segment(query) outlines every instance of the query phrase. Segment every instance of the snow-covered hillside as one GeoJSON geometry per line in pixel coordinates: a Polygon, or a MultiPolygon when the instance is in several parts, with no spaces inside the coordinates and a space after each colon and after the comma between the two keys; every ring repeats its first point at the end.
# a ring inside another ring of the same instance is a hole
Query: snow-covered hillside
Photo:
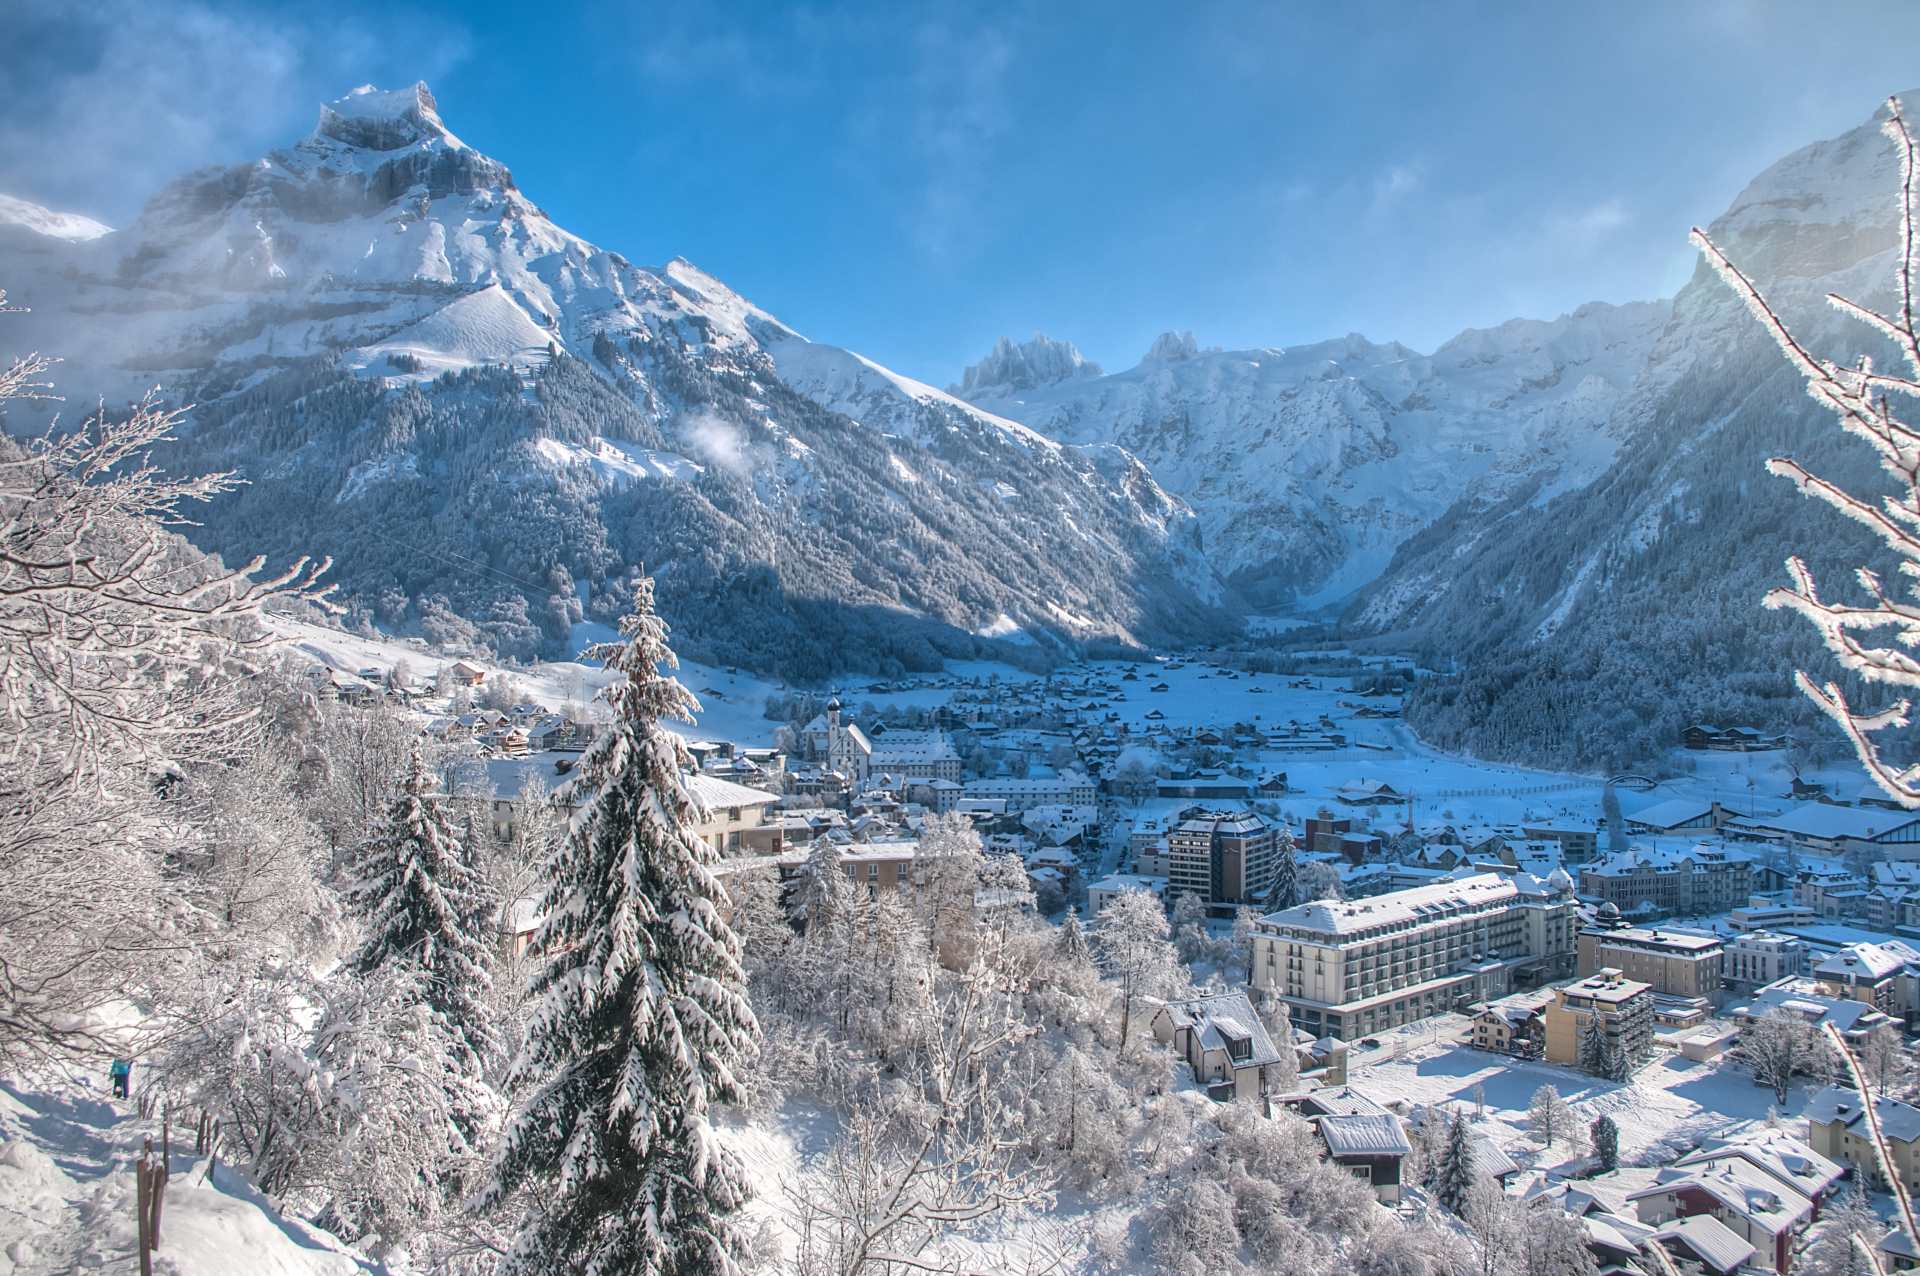
{"type": "MultiPolygon", "coordinates": [[[[107,1098],[103,1074],[92,1089],[82,1077],[32,1085],[16,1080],[0,1082],[0,1200],[0,1271],[10,1276],[60,1276],[79,1271],[137,1273],[134,1163],[147,1136],[160,1146],[160,1123],[139,1121],[127,1104],[107,1098]]],[[[192,1154],[192,1130],[177,1128],[154,1271],[162,1276],[350,1276],[387,1270],[317,1228],[282,1213],[229,1166],[192,1154]]]]}
{"type": "Polygon", "coordinates": [[[981,407],[1069,442],[1116,444],[1139,456],[1168,490],[1197,510],[1211,562],[1234,587],[1258,604],[1317,604],[1341,598],[1375,578],[1401,543],[1464,495],[1491,501],[1523,488],[1542,495],[1588,482],[1610,462],[1619,437],[1605,427],[1668,318],[1666,304],[1590,305],[1550,322],[1514,320],[1493,329],[1466,331],[1430,355],[1355,335],[1301,347],[1201,351],[1191,333],[1165,333],[1136,367],[1106,376],[1008,377],[1009,343],[966,374],[969,396],[981,407]]]}
{"type": "Polygon", "coordinates": [[[976,634],[1008,616],[1026,633],[1156,640],[1219,632],[1226,597],[1200,550],[1197,520],[1132,458],[1060,445],[837,347],[815,344],[684,259],[649,269],[565,231],[520,190],[507,168],[452,133],[424,84],[387,92],[365,86],[322,108],[313,133],[250,164],[192,172],[159,191],[129,228],[86,239],[69,219],[24,215],[0,240],[0,285],[33,313],[9,320],[7,344],[62,354],[61,387],[74,397],[124,400],[157,383],[172,400],[199,404],[178,464],[240,470],[253,485],[212,509],[198,541],[227,555],[331,553],[349,598],[388,627],[472,627],[504,653],[557,656],[584,611],[605,622],[624,606],[626,577],[642,563],[660,579],[662,604],[692,650],[813,677],[850,662],[923,664],[977,650],[976,634]]]}
{"type": "MultiPolygon", "coordinates": [[[[1788,454],[1855,490],[1877,490],[1882,481],[1871,450],[1840,435],[1739,299],[1702,265],[1682,292],[1633,389],[1618,401],[1604,432],[1621,440],[1616,462],[1591,483],[1547,505],[1460,505],[1406,544],[1388,571],[1357,600],[1348,620],[1367,630],[1421,630],[1462,660],[1462,677],[1418,698],[1408,714],[1428,737],[1448,748],[1571,764],[1653,756],[1689,721],[1763,721],[1824,737],[1790,683],[1789,670],[1816,657],[1791,618],[1761,608],[1766,588],[1786,581],[1781,565],[1788,553],[1805,553],[1825,581],[1847,581],[1855,564],[1876,561],[1872,538],[1763,471],[1767,456],[1788,454]]],[[[1897,158],[1875,121],[1791,154],[1759,175],[1709,229],[1717,243],[1756,281],[1814,351],[1843,363],[1880,350],[1872,333],[1827,305],[1829,291],[1881,305],[1890,293],[1898,212],[1897,158]]]]}

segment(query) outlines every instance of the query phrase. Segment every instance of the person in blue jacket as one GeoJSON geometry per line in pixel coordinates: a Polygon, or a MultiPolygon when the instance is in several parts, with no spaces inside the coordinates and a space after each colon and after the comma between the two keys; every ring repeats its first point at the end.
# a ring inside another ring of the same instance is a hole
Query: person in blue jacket
{"type": "Polygon", "coordinates": [[[114,1096],[123,1099],[128,1098],[130,1089],[131,1061],[115,1057],[110,1064],[110,1075],[114,1096]]]}

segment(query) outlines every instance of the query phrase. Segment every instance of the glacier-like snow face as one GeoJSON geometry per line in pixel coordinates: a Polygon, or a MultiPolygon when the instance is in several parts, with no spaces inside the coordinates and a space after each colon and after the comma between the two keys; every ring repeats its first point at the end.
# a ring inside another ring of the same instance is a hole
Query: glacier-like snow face
{"type": "Polygon", "coordinates": [[[1136,368],[1108,375],[977,394],[976,406],[1066,442],[1115,444],[1138,456],[1167,490],[1198,513],[1209,561],[1232,585],[1258,605],[1314,606],[1342,598],[1377,576],[1400,544],[1467,493],[1494,500],[1526,484],[1548,493],[1585,483],[1606,467],[1618,439],[1606,427],[1615,404],[1636,378],[1670,313],[1665,302],[1613,306],[1595,303],[1553,321],[1516,320],[1490,330],[1465,332],[1430,355],[1354,335],[1307,346],[1230,351],[1201,349],[1190,333],[1165,333],[1136,368]]]}

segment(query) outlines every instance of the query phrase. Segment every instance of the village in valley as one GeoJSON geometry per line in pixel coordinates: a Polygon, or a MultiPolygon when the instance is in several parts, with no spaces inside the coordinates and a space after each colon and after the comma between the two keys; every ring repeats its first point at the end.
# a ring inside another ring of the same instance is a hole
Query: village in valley
{"type": "MultiPolygon", "coordinates": [[[[1269,1116],[1284,1108],[1311,1120],[1325,1158],[1365,1182],[1387,1210],[1469,1214],[1468,1187],[1569,1213],[1602,1272],[1655,1272],[1650,1244],[1699,1272],[1788,1271],[1844,1200],[1893,1216],[1858,1096],[1828,1041],[1835,1030],[1873,1073],[1878,1121],[1912,1187],[1920,1188],[1920,1096],[1908,1034],[1920,1017],[1920,814],[1901,810],[1841,762],[1818,768],[1786,738],[1746,725],[1695,725],[1676,741],[1662,773],[1586,777],[1479,762],[1431,751],[1401,722],[1401,700],[1421,672],[1400,658],[1301,650],[1284,673],[1253,672],[1243,653],[1207,651],[1066,665],[1044,675],[988,663],[806,691],[699,664],[679,671],[704,708],[684,729],[697,827],[729,885],[761,875],[791,901],[824,866],[836,866],[859,897],[914,899],[922,832],[964,820],[991,861],[1019,866],[1022,890],[982,884],[975,908],[1015,907],[1094,938],[1117,900],[1144,895],[1164,917],[1191,989],[1142,1011],[1180,1089],[1269,1116]],[[1446,1144],[1463,1122],[1471,1176],[1449,1183],[1446,1144]]],[[[445,753],[446,784],[506,840],[529,795],[565,806],[567,774],[595,731],[588,665],[503,668],[479,659],[444,660],[309,627],[295,638],[323,698],[398,701],[445,753]]],[[[502,947],[524,953],[542,921],[534,898],[501,911],[502,947]]],[[[1891,1271],[1920,1261],[1905,1231],[1891,1230],[1876,1257],[1891,1271]]],[[[763,1149],[770,1167],[799,1165],[808,1148],[763,1149]]]]}

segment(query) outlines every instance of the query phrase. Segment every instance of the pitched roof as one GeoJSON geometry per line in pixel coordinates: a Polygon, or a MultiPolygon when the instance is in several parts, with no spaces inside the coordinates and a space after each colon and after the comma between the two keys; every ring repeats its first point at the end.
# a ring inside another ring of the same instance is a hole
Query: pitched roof
{"type": "Polygon", "coordinates": [[[1847,946],[1828,956],[1815,967],[1814,973],[1818,976],[1854,981],[1862,979],[1879,980],[1897,973],[1911,963],[1920,961],[1920,953],[1900,941],[1888,941],[1884,943],[1859,943],[1847,946]]]}
{"type": "Polygon", "coordinates": [[[1411,1145],[1397,1116],[1383,1114],[1329,1115],[1316,1118],[1315,1123],[1327,1144],[1330,1155],[1336,1158],[1350,1156],[1405,1156],[1411,1154],[1411,1145]]]}
{"type": "Polygon", "coordinates": [[[1658,829],[1670,829],[1711,817],[1713,810],[1712,804],[1684,798],[1673,798],[1652,804],[1626,816],[1626,821],[1658,829]]]}
{"type": "Polygon", "coordinates": [[[1757,1166],[1793,1189],[1810,1196],[1820,1195],[1838,1183],[1846,1174],[1845,1167],[1815,1151],[1804,1142],[1782,1129],[1763,1127],[1729,1139],[1711,1141],[1676,1162],[1678,1166],[1709,1164],[1731,1157],[1739,1158],[1757,1166]]]}
{"type": "Polygon", "coordinates": [[[687,777],[686,786],[690,795],[698,806],[709,812],[725,808],[770,805],[780,800],[776,795],[702,773],[695,773],[687,777]]]}
{"type": "Polygon", "coordinates": [[[1247,992],[1243,989],[1165,1003],[1164,1008],[1176,1025],[1195,1029],[1203,1048],[1226,1050],[1228,1036],[1250,1041],[1250,1052],[1248,1058],[1232,1060],[1235,1067],[1257,1067],[1279,1061],[1279,1052],[1261,1021],[1254,1012],[1247,992]]]}
{"type": "Polygon", "coordinates": [[[1827,839],[1844,838],[1875,840],[1920,821],[1920,813],[1867,808],[1852,808],[1817,802],[1808,802],[1791,807],[1778,815],[1748,817],[1730,822],[1738,826],[1756,830],[1827,839]]]}
{"type": "MultiPolygon", "coordinates": [[[[1846,1127],[1864,1126],[1864,1106],[1858,1093],[1848,1088],[1829,1086],[1813,1096],[1806,1107],[1805,1116],[1812,1123],[1825,1124],[1840,1123],[1846,1127]]],[[[1920,1109],[1899,1100],[1882,1097],[1875,1101],[1876,1111],[1882,1130],[1888,1138],[1908,1142],[1920,1139],[1920,1109]]]]}
{"type": "Polygon", "coordinates": [[[1753,1259],[1757,1252],[1755,1248],[1710,1214],[1697,1214],[1669,1222],[1654,1233],[1655,1238],[1678,1240],[1710,1267],[1719,1272],[1733,1272],[1753,1259]]]}

